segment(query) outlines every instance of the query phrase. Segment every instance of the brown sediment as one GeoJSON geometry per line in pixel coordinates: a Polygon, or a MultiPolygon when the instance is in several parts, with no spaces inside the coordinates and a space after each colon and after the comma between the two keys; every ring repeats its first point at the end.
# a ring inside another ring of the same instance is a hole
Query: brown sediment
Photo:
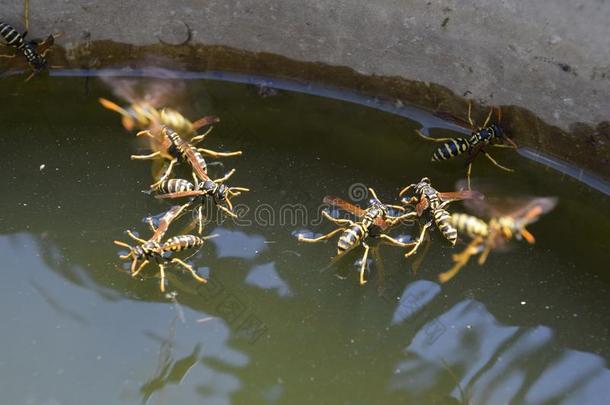
{"type": "MultiPolygon", "coordinates": [[[[189,44],[175,46],[164,44],[137,46],[109,41],[86,41],[71,50],[54,49],[53,63],[75,68],[98,68],[124,66],[143,67],[142,63],[159,56],[162,67],[177,69],[226,71],[319,83],[358,91],[367,95],[401,101],[432,111],[444,111],[459,117],[466,117],[468,99],[463,95],[459,95],[441,85],[410,80],[395,76],[363,75],[347,67],[326,65],[321,63],[296,61],[276,54],[251,52],[224,46],[189,44]]],[[[521,146],[527,146],[567,161],[610,180],[610,121],[604,121],[594,125],[578,122],[573,123],[567,130],[548,124],[527,109],[516,106],[499,106],[502,110],[502,128],[521,146]]],[[[489,107],[473,102],[473,117],[478,124],[483,121],[489,107]]]]}

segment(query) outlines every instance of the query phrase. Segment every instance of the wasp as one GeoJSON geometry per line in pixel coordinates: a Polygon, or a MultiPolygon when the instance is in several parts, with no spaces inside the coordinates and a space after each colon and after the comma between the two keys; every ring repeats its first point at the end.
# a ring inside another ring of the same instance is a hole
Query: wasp
{"type": "MultiPolygon", "coordinates": [[[[432,155],[431,161],[435,162],[447,160],[466,153],[469,155],[467,172],[468,188],[470,191],[470,182],[473,160],[481,153],[486,157],[497,167],[505,171],[513,172],[514,170],[500,164],[484,149],[488,146],[517,149],[517,145],[505,133],[499,124],[493,123],[489,125],[494,109],[492,106],[482,127],[475,126],[471,116],[471,109],[472,103],[469,101],[467,123],[458,118],[452,117],[453,121],[467,128],[472,131],[470,136],[466,138],[435,138],[424,135],[421,131],[416,130],[419,136],[429,141],[442,143],[432,155]]],[[[501,109],[497,108],[498,123],[501,119],[501,109]]]]}
{"type": "MultiPolygon", "coordinates": [[[[46,56],[54,44],[56,38],[62,34],[50,34],[44,41],[38,42],[33,40],[27,41],[26,38],[28,32],[27,30],[21,34],[13,27],[7,23],[0,22],[0,37],[5,41],[7,46],[14,48],[15,51],[23,55],[32,72],[26,79],[26,82],[36,75],[48,68],[48,63],[46,56]]],[[[13,55],[0,55],[0,57],[11,58],[15,57],[14,53],[13,55]]]]}
{"type": "Polygon", "coordinates": [[[130,274],[135,277],[153,260],[156,262],[159,268],[161,280],[160,287],[161,292],[165,292],[165,263],[177,264],[189,271],[193,278],[202,283],[207,283],[206,279],[198,275],[192,267],[180,259],[176,258],[168,258],[165,254],[178,252],[190,249],[197,249],[203,246],[205,241],[216,236],[199,237],[192,235],[183,235],[171,237],[164,242],[160,242],[167,231],[169,226],[182,212],[187,206],[174,206],[161,218],[157,228],[150,217],[147,221],[154,234],[147,240],[141,239],[128,230],[127,234],[140,245],[132,246],[124,242],[115,240],[113,244],[129,249],[129,254],[119,256],[122,259],[131,259],[130,274]],[[143,262],[138,266],[140,259],[143,262]]]}
{"type": "Polygon", "coordinates": [[[537,221],[539,217],[551,211],[557,205],[557,198],[551,197],[540,197],[524,199],[503,199],[504,209],[500,209],[500,205],[481,201],[473,201],[465,202],[466,206],[478,214],[487,218],[486,220],[474,215],[462,213],[452,213],[450,221],[459,231],[461,235],[465,235],[471,240],[463,252],[453,255],[454,266],[449,270],[439,275],[439,281],[446,282],[455,276],[468,262],[471,256],[480,254],[478,261],[479,265],[483,265],[492,250],[502,250],[506,248],[508,242],[512,240],[524,240],[530,244],[535,244],[535,238],[525,227],[537,221]]]}
{"type": "Polygon", "coordinates": [[[416,253],[423,240],[425,235],[429,228],[435,225],[445,239],[454,247],[457,240],[458,232],[456,228],[451,222],[451,217],[449,213],[445,208],[449,203],[458,200],[483,198],[480,193],[473,191],[445,192],[439,192],[433,187],[429,178],[424,177],[417,183],[412,184],[402,189],[399,194],[401,201],[404,206],[415,205],[415,213],[419,218],[427,212],[426,221],[420,231],[420,235],[413,244],[413,248],[404,255],[408,257],[416,253]],[[404,195],[413,189],[413,194],[409,199],[404,195]]]}
{"type": "MultiPolygon", "coordinates": [[[[203,155],[204,154],[215,157],[220,157],[240,155],[242,151],[234,152],[218,152],[207,149],[194,147],[205,138],[206,134],[199,135],[191,139],[191,142],[185,140],[172,128],[164,125],[161,132],[164,139],[167,139],[170,146],[167,149],[167,154],[171,159],[168,167],[153,187],[159,184],[168,178],[172,171],[175,164],[181,159],[188,163],[197,177],[202,181],[210,180],[207,174],[207,165],[203,155]]],[[[154,159],[164,155],[159,151],[146,155],[132,155],[131,160],[139,160],[154,159]]],[[[155,137],[150,130],[138,132],[138,136],[143,135],[153,138],[155,137]]]]}
{"type": "Polygon", "coordinates": [[[395,246],[404,247],[411,246],[413,243],[404,243],[382,232],[399,222],[415,218],[417,214],[413,212],[409,212],[396,216],[391,216],[388,209],[392,208],[405,212],[405,208],[401,206],[389,205],[381,202],[373,189],[369,188],[369,192],[373,196],[366,210],[337,197],[326,196],[323,201],[327,204],[340,208],[357,217],[359,221],[354,221],[347,219],[339,219],[332,217],[327,211],[322,211],[322,216],[340,227],[318,238],[309,238],[299,235],[298,240],[304,242],[313,243],[326,240],[340,233],[337,245],[337,254],[334,260],[344,256],[348,252],[361,245],[364,247],[364,253],[361,259],[359,281],[362,286],[366,283],[364,275],[370,247],[365,241],[369,236],[380,238],[383,242],[395,246]]]}
{"type": "Polygon", "coordinates": [[[198,130],[204,127],[212,125],[221,121],[217,116],[206,116],[192,122],[185,117],[179,112],[170,108],[157,109],[151,103],[142,101],[135,101],[128,106],[122,107],[115,103],[104,98],[99,98],[99,101],[102,106],[112,111],[119,113],[122,117],[121,121],[124,128],[129,131],[136,129],[143,130],[149,130],[153,132],[160,130],[162,125],[170,126],[176,130],[180,135],[186,139],[190,139],[196,135],[198,130]]]}
{"type": "Polygon", "coordinates": [[[173,179],[165,180],[153,187],[152,190],[157,192],[156,198],[161,199],[194,198],[186,205],[191,206],[198,203],[197,211],[198,213],[199,233],[203,233],[203,208],[206,196],[211,197],[217,207],[231,217],[236,218],[237,216],[233,211],[233,206],[230,198],[238,196],[243,192],[248,192],[249,188],[239,187],[228,187],[223,183],[227,180],[235,173],[235,168],[221,178],[213,180],[206,176],[204,181],[199,181],[194,175],[194,184],[184,179],[173,179]]]}

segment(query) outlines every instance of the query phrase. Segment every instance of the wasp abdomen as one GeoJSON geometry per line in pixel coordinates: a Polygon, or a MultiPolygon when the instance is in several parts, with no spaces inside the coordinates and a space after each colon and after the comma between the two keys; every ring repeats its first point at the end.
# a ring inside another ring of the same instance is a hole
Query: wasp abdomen
{"type": "Polygon", "coordinates": [[[359,224],[355,224],[344,231],[341,235],[338,241],[337,248],[337,253],[340,254],[352,249],[358,242],[365,238],[367,233],[363,227],[359,224]]]}
{"type": "Polygon", "coordinates": [[[432,161],[436,161],[447,160],[459,155],[465,152],[469,149],[469,143],[467,139],[461,138],[456,138],[442,144],[433,154],[432,161]]]}
{"type": "Polygon", "coordinates": [[[170,238],[163,244],[162,249],[165,252],[177,252],[189,249],[201,247],[204,243],[203,239],[194,235],[181,235],[170,238]]]}
{"type": "Polygon", "coordinates": [[[449,214],[446,210],[442,209],[436,209],[434,212],[434,217],[437,227],[441,232],[446,239],[452,244],[450,245],[455,245],[457,238],[457,232],[456,228],[452,225],[451,218],[449,214]]]}
{"type": "Polygon", "coordinates": [[[155,189],[160,192],[165,194],[169,194],[179,192],[194,191],[195,187],[192,183],[186,180],[182,179],[172,179],[168,180],[165,180],[159,184],[155,189]]]}
{"type": "Polygon", "coordinates": [[[15,29],[9,24],[0,22],[0,35],[7,43],[7,45],[20,49],[25,43],[22,35],[15,29]]]}
{"type": "Polygon", "coordinates": [[[470,238],[483,237],[487,237],[488,233],[488,226],[486,222],[476,217],[469,215],[461,213],[453,213],[451,216],[451,222],[454,227],[458,230],[458,232],[467,234],[470,238]]]}

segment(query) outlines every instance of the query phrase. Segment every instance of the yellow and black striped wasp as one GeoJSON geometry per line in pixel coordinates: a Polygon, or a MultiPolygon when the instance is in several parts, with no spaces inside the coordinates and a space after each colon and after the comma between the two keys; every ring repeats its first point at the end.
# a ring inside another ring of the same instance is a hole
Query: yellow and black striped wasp
{"type": "Polygon", "coordinates": [[[327,211],[322,211],[322,216],[340,227],[324,235],[314,238],[309,238],[299,235],[298,240],[302,242],[314,243],[326,240],[340,233],[337,245],[337,254],[333,262],[360,245],[364,246],[364,253],[361,260],[359,281],[361,285],[366,283],[364,275],[370,247],[366,242],[367,237],[377,237],[383,242],[394,246],[405,247],[411,246],[413,243],[404,243],[382,232],[399,222],[415,218],[417,214],[413,212],[408,212],[401,206],[388,205],[381,202],[373,189],[368,188],[372,197],[367,208],[363,209],[337,197],[328,196],[323,199],[324,203],[337,207],[359,218],[356,222],[348,219],[339,219],[332,217],[327,211]],[[392,216],[389,212],[390,208],[396,209],[404,213],[398,216],[392,216]]]}
{"type": "MultiPolygon", "coordinates": [[[[154,159],[158,157],[167,157],[171,158],[169,165],[157,182],[151,186],[154,187],[167,179],[171,173],[175,164],[181,159],[191,166],[193,172],[200,181],[205,181],[210,179],[207,174],[207,164],[202,154],[209,155],[215,157],[233,156],[241,154],[241,151],[235,152],[218,152],[202,148],[197,148],[195,145],[203,140],[206,134],[196,136],[191,139],[191,142],[185,140],[172,128],[167,126],[163,126],[160,132],[169,144],[165,155],[158,151],[148,155],[132,155],[131,160],[139,160],[154,159]]],[[[157,138],[150,130],[138,132],[138,136],[145,135],[151,138],[157,138]]]]}
{"type": "Polygon", "coordinates": [[[458,231],[453,225],[450,220],[450,213],[444,208],[450,203],[457,200],[476,199],[483,199],[482,195],[475,191],[443,192],[439,192],[433,187],[429,178],[424,177],[417,183],[412,184],[402,189],[399,194],[401,202],[404,206],[415,206],[415,212],[418,217],[425,216],[425,222],[421,229],[419,236],[413,244],[411,250],[406,253],[404,257],[408,257],[416,253],[424,238],[428,229],[434,225],[451,245],[454,246],[457,240],[458,231]],[[412,190],[414,191],[410,197],[405,196],[412,190]]]}
{"type": "MultiPolygon", "coordinates": [[[[48,68],[48,63],[46,56],[54,44],[56,38],[62,34],[50,34],[45,40],[38,42],[33,40],[27,41],[26,38],[28,32],[27,30],[21,34],[13,27],[9,24],[4,22],[0,22],[0,38],[2,38],[6,46],[13,48],[16,52],[23,55],[32,72],[26,79],[26,82],[36,75],[40,73],[48,68]]],[[[14,53],[10,55],[0,55],[3,58],[12,58],[16,56],[14,53]]]]}
{"type": "MultiPolygon", "coordinates": [[[[448,160],[463,154],[468,154],[468,167],[467,172],[468,188],[470,191],[470,181],[473,161],[480,153],[486,157],[497,167],[505,171],[511,172],[515,171],[500,164],[484,149],[488,146],[517,149],[517,145],[508,137],[499,124],[493,123],[489,125],[494,109],[495,108],[491,108],[481,128],[474,125],[471,115],[472,102],[468,103],[468,121],[467,123],[460,119],[448,114],[437,114],[440,116],[447,117],[456,123],[472,131],[470,136],[465,138],[435,138],[424,135],[421,131],[416,130],[419,136],[429,141],[442,143],[433,154],[431,161],[435,162],[440,161],[448,160]]],[[[501,110],[497,108],[498,122],[501,120],[501,110]]]]}
{"type": "Polygon", "coordinates": [[[159,199],[170,199],[191,198],[190,202],[185,205],[189,206],[198,205],[197,209],[199,228],[198,228],[200,235],[203,231],[203,208],[206,197],[211,197],[217,207],[231,217],[236,218],[237,216],[233,211],[233,207],[231,199],[239,195],[243,192],[248,192],[249,188],[239,187],[229,187],[224,184],[235,172],[235,168],[221,178],[213,180],[206,175],[205,180],[201,181],[194,175],[194,184],[184,179],[173,179],[165,180],[153,187],[152,190],[158,193],[155,197],[159,199]]]}
{"type": "Polygon", "coordinates": [[[160,291],[165,292],[165,263],[178,264],[189,272],[196,281],[203,283],[207,283],[206,279],[198,275],[193,268],[182,260],[177,258],[170,258],[166,255],[190,249],[197,249],[203,246],[205,241],[216,236],[199,237],[192,235],[183,235],[171,237],[164,242],[162,240],[170,225],[182,212],[186,207],[186,205],[173,207],[162,216],[157,227],[155,227],[151,217],[147,221],[154,234],[147,240],[141,239],[129,230],[126,233],[140,245],[132,246],[124,242],[115,240],[113,244],[129,249],[129,254],[119,256],[122,259],[131,259],[130,274],[135,277],[153,260],[157,263],[160,273],[160,291]],[[143,262],[138,266],[140,259],[143,262]]]}
{"type": "Polygon", "coordinates": [[[468,262],[471,256],[480,255],[478,261],[479,265],[483,265],[491,251],[499,251],[506,250],[511,240],[524,240],[530,244],[535,243],[535,237],[525,228],[536,221],[543,215],[551,211],[557,205],[557,197],[539,197],[537,198],[508,198],[464,201],[465,206],[476,215],[453,213],[450,219],[451,224],[459,230],[460,234],[468,237],[471,241],[462,252],[453,255],[454,264],[451,269],[439,275],[439,281],[446,282],[453,278],[468,262]]]}

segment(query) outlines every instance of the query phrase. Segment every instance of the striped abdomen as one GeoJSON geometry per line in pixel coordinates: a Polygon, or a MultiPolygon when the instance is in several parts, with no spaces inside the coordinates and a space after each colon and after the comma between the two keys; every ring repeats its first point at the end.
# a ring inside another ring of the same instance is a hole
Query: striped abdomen
{"type": "Polygon", "coordinates": [[[350,250],[355,247],[366,237],[368,233],[361,224],[356,223],[342,233],[338,241],[337,248],[337,254],[341,254],[345,252],[350,250]]]}
{"type": "Polygon", "coordinates": [[[168,239],[161,247],[163,252],[177,252],[190,249],[197,248],[201,247],[204,243],[204,239],[194,235],[180,235],[168,239]]]}
{"type": "Polygon", "coordinates": [[[18,49],[21,49],[25,44],[23,36],[18,32],[9,24],[0,22],[0,37],[4,39],[8,45],[18,49]]]}
{"type": "Polygon", "coordinates": [[[447,160],[459,155],[469,150],[470,148],[470,144],[468,140],[463,138],[455,138],[442,144],[434,153],[432,157],[432,161],[436,161],[447,160]]]}
{"type": "Polygon", "coordinates": [[[195,190],[195,185],[187,180],[181,179],[168,179],[170,180],[165,180],[155,187],[155,190],[161,193],[165,194],[169,194],[178,192],[193,191],[195,190]]]}
{"type": "Polygon", "coordinates": [[[446,210],[442,209],[436,209],[433,213],[435,222],[437,227],[445,238],[452,244],[450,245],[455,245],[457,238],[457,230],[452,224],[451,218],[449,214],[446,210]]]}
{"type": "Polygon", "coordinates": [[[461,213],[453,213],[451,216],[451,222],[453,226],[457,229],[459,233],[463,233],[468,235],[471,238],[481,237],[486,238],[489,231],[488,224],[484,221],[476,217],[469,215],[461,213]]]}
{"type": "Polygon", "coordinates": [[[182,157],[185,160],[190,164],[193,170],[202,181],[210,179],[207,175],[207,164],[201,153],[196,150],[198,149],[182,139],[177,132],[166,126],[166,133],[172,144],[175,147],[182,157]]]}

